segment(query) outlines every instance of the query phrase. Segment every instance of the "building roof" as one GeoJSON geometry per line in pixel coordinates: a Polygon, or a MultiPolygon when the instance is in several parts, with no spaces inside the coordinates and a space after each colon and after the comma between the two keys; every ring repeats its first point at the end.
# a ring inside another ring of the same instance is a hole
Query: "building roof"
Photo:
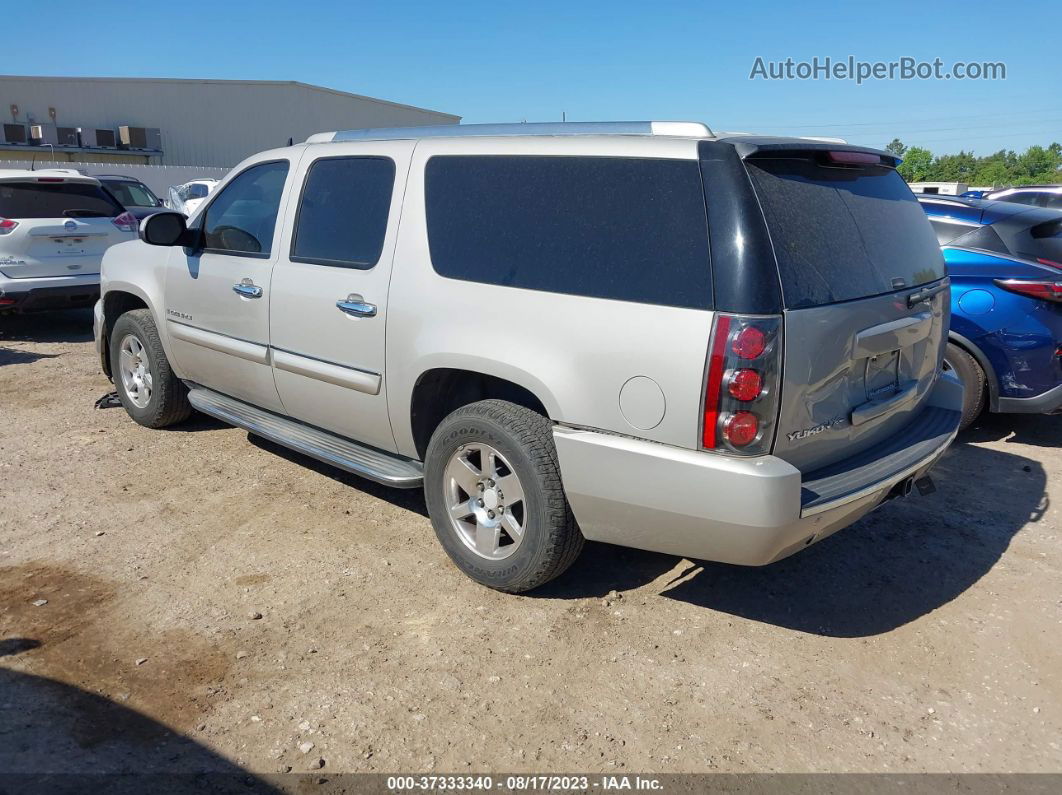
{"type": "Polygon", "coordinates": [[[435,113],[451,116],[457,121],[461,120],[460,116],[362,95],[298,81],[252,80],[239,80],[196,78],[117,77],[76,77],[21,75],[0,75],[0,81],[11,80],[70,83],[75,82],[142,83],[189,84],[210,84],[238,86],[242,85],[296,87],[307,90],[360,100],[397,108],[435,113]]]}

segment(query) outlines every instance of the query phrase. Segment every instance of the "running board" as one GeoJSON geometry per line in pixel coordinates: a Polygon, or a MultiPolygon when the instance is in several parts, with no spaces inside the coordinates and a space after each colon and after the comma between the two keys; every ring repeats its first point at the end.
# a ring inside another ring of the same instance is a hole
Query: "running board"
{"type": "Polygon", "coordinates": [[[188,400],[196,410],[230,424],[239,427],[290,449],[349,472],[391,487],[404,488],[421,487],[423,480],[423,468],[421,463],[368,447],[319,429],[256,407],[197,385],[190,385],[188,400]]]}

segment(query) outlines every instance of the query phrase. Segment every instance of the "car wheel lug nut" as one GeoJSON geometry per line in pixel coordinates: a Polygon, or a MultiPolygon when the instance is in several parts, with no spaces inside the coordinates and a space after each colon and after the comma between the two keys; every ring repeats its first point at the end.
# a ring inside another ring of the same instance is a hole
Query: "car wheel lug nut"
{"type": "Polygon", "coordinates": [[[494,519],[495,518],[495,514],[494,511],[488,511],[488,516],[490,519],[494,519]]]}
{"type": "Polygon", "coordinates": [[[483,499],[481,499],[477,500],[477,502],[480,507],[483,507],[484,505],[485,504],[483,499]]]}

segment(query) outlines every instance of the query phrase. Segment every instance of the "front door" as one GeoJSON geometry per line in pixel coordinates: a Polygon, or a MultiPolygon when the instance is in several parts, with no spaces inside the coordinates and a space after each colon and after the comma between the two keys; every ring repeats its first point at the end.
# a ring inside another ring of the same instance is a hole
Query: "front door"
{"type": "Polygon", "coordinates": [[[168,261],[165,292],[167,329],[174,357],[184,378],[267,409],[282,411],[273,380],[269,356],[269,313],[272,269],[278,257],[274,238],[280,206],[291,163],[281,159],[252,165],[223,186],[197,220],[201,243],[194,249],[172,248],[168,261]]]}
{"type": "Polygon", "coordinates": [[[387,411],[384,348],[388,288],[403,192],[414,142],[396,141],[346,146],[338,143],[315,148],[317,157],[304,159],[296,182],[303,184],[298,201],[288,206],[284,249],[273,271],[270,334],[276,388],[289,416],[389,452],[396,449],[387,411]]]}

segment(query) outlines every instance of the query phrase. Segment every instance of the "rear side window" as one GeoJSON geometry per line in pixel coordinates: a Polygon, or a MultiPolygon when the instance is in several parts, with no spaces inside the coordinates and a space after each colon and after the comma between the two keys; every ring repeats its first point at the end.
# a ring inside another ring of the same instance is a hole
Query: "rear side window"
{"type": "Polygon", "coordinates": [[[125,206],[133,206],[152,207],[158,205],[158,200],[146,186],[139,182],[119,181],[108,181],[104,183],[107,189],[125,206]]]}
{"type": "Polygon", "coordinates": [[[967,231],[962,235],[949,241],[953,246],[978,249],[1005,254],[1009,253],[1008,248],[991,225],[984,225],[977,228],[967,231]]]}
{"type": "Polygon", "coordinates": [[[281,197],[288,170],[288,160],[263,163],[250,167],[231,180],[208,206],[203,224],[205,249],[225,254],[264,256],[270,254],[281,197]]]}
{"type": "Polygon", "coordinates": [[[71,218],[114,217],[124,212],[124,208],[100,186],[88,183],[67,182],[53,183],[32,183],[0,182],[0,217],[14,219],[71,218]]]}
{"type": "Polygon", "coordinates": [[[930,222],[936,236],[937,240],[940,245],[945,245],[966,234],[976,227],[939,218],[929,218],[930,222]]]}
{"type": "Polygon", "coordinates": [[[931,282],[945,276],[945,269],[937,238],[924,213],[902,178],[892,168],[873,166],[859,168],[826,166],[811,157],[748,158],[745,163],[764,211],[778,263],[784,301],[788,308],[808,307],[867,297],[931,282]]]}
{"type": "Polygon", "coordinates": [[[307,174],[297,215],[291,260],[365,269],[375,266],[381,254],[386,232],[395,176],[395,166],[393,160],[377,157],[322,158],[313,163],[307,174]]]}
{"type": "Polygon", "coordinates": [[[428,161],[425,178],[427,229],[433,267],[442,276],[483,283],[583,296],[700,309],[712,307],[706,214],[697,161],[595,157],[503,156],[435,156],[428,161]]]}

